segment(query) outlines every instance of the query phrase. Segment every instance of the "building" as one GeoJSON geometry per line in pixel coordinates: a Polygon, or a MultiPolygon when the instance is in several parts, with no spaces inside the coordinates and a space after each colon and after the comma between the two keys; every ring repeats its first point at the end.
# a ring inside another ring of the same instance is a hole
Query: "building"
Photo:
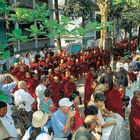
{"type": "MultiPolygon", "coordinates": [[[[45,46],[45,44],[49,44],[49,40],[46,38],[38,37],[40,38],[34,38],[32,41],[24,43],[19,43],[19,42],[15,45],[16,44],[12,45],[14,47],[10,47],[8,48],[13,48],[14,50],[12,51],[16,52],[24,50],[28,50],[33,49],[41,48],[45,46]]],[[[10,32],[15,29],[19,27],[20,27],[21,30],[22,28],[23,35],[25,35],[30,34],[24,29],[30,26],[30,24],[17,24],[19,23],[14,24],[13,22],[9,22],[9,26],[7,30],[6,25],[6,24],[4,20],[1,17],[0,22],[0,42],[6,42],[7,39],[6,32],[10,32]]],[[[35,6],[35,4],[42,5],[40,4],[47,3],[48,5],[47,0],[6,0],[8,5],[12,5],[14,3],[18,4],[18,6],[22,8],[26,8],[30,10],[33,10],[35,6]]],[[[10,12],[12,13],[12,9],[10,12]]]]}

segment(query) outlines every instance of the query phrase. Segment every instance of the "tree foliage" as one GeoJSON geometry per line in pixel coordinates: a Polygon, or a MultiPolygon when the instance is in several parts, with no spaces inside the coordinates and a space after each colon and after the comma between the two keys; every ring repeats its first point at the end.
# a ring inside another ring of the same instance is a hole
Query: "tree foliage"
{"type": "Polygon", "coordinates": [[[83,17],[85,19],[91,19],[92,16],[93,18],[93,13],[96,9],[97,11],[98,6],[97,8],[96,2],[95,4],[92,0],[67,0],[65,5],[66,5],[64,9],[64,11],[66,16],[75,19],[73,18],[83,17]]]}

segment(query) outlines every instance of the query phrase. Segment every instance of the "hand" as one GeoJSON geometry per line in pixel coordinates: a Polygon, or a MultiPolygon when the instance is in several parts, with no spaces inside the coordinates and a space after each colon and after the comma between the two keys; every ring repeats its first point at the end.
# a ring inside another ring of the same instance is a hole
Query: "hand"
{"type": "Polygon", "coordinates": [[[70,119],[74,117],[76,113],[76,111],[72,111],[68,113],[68,118],[70,119]]]}
{"type": "Polygon", "coordinates": [[[129,83],[127,87],[129,90],[131,88],[131,84],[129,83]]]}
{"type": "Polygon", "coordinates": [[[114,119],[111,121],[112,125],[116,125],[117,123],[115,119],[114,119]]]}

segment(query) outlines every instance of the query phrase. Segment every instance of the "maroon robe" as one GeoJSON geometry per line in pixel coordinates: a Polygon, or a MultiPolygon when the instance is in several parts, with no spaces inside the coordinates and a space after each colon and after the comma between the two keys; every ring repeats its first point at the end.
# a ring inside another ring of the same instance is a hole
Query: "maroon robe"
{"type": "Polygon", "coordinates": [[[85,85],[84,90],[85,88],[84,95],[84,106],[86,107],[88,103],[90,100],[91,94],[92,96],[93,91],[91,87],[91,82],[93,79],[93,74],[89,72],[86,77],[85,81],[85,85]]]}
{"type": "Polygon", "coordinates": [[[136,105],[136,102],[134,107],[133,105],[132,108],[131,112],[129,116],[130,125],[131,139],[132,140],[140,140],[140,106],[136,105]]]}
{"type": "Polygon", "coordinates": [[[122,116],[124,116],[124,113],[122,107],[122,98],[123,96],[121,92],[118,92],[120,91],[114,88],[112,88],[110,92],[109,91],[107,95],[106,93],[106,107],[107,109],[119,114],[122,116]]]}
{"type": "Polygon", "coordinates": [[[61,98],[60,88],[60,84],[58,82],[54,82],[54,80],[50,86],[51,90],[52,88],[52,92],[51,96],[52,100],[54,103],[56,107],[58,107],[58,103],[61,98]]]}
{"type": "Polygon", "coordinates": [[[76,90],[76,86],[75,82],[69,81],[65,84],[64,89],[64,95],[65,97],[69,97],[72,93],[73,92],[76,90]]]}

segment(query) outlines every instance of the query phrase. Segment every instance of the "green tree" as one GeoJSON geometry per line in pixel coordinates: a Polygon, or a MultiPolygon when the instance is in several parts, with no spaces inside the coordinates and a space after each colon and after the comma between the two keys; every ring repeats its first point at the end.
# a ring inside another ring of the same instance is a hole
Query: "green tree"
{"type": "Polygon", "coordinates": [[[132,35],[132,28],[135,27],[139,27],[138,40],[139,42],[140,38],[140,4],[139,0],[113,0],[111,6],[110,13],[109,15],[113,18],[111,19],[115,19],[114,21],[115,24],[117,29],[117,33],[119,36],[119,28],[121,28],[125,30],[125,34],[127,31],[129,34],[129,42],[131,41],[132,35]],[[115,22],[116,19],[117,22],[115,22]]]}
{"type": "Polygon", "coordinates": [[[64,8],[64,14],[68,17],[72,19],[76,19],[80,17],[82,17],[82,22],[81,27],[78,28],[78,33],[83,32],[85,32],[83,36],[83,45],[85,45],[85,38],[84,36],[86,32],[85,31],[87,30],[84,30],[86,26],[86,24],[88,20],[93,21],[95,21],[94,13],[96,9],[97,10],[98,7],[97,7],[96,3],[92,2],[94,1],[88,0],[66,0],[65,3],[66,6],[64,8]]]}
{"type": "Polygon", "coordinates": [[[97,4],[90,0],[66,0],[65,5],[66,5],[64,9],[64,12],[67,17],[74,19],[76,18],[76,19],[80,17],[82,17],[82,27],[85,27],[86,23],[85,22],[90,19],[91,21],[95,21],[93,13],[98,9],[97,4]]]}

